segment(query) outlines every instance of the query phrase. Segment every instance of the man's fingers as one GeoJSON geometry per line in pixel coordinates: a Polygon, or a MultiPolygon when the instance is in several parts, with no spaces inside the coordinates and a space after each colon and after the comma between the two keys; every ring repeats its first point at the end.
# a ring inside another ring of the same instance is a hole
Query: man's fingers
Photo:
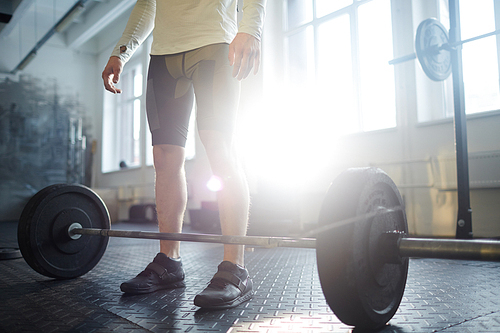
{"type": "Polygon", "coordinates": [[[252,65],[248,57],[244,57],[242,60],[242,64],[240,68],[239,74],[237,78],[238,80],[242,80],[246,78],[250,72],[252,67],[252,65]]]}
{"type": "Polygon", "coordinates": [[[230,44],[229,48],[229,52],[228,57],[230,66],[233,66],[235,61],[235,52],[233,44],[230,44]]]}
{"type": "Polygon", "coordinates": [[[256,56],[255,57],[254,74],[255,75],[257,74],[260,68],[260,52],[257,52],[256,56]]]}
{"type": "Polygon", "coordinates": [[[105,87],[105,89],[111,92],[114,92],[114,90],[112,86],[111,79],[111,75],[112,74],[108,73],[107,68],[103,71],[102,75],[103,83],[105,87]]]}
{"type": "Polygon", "coordinates": [[[241,54],[238,54],[237,52],[237,56],[233,56],[233,63],[231,64],[233,67],[233,71],[232,75],[235,79],[237,77],[240,71],[240,68],[242,63],[242,59],[241,54]]]}
{"type": "Polygon", "coordinates": [[[108,67],[106,67],[103,72],[102,75],[103,83],[105,87],[105,89],[113,93],[116,93],[116,91],[112,82],[111,78],[113,75],[108,67]]]}
{"type": "Polygon", "coordinates": [[[257,62],[256,53],[252,50],[247,50],[247,52],[243,53],[239,70],[239,75],[238,73],[237,79],[240,80],[247,78],[253,68],[257,65],[256,62],[257,62]]]}
{"type": "Polygon", "coordinates": [[[109,60],[107,64],[102,73],[102,77],[105,89],[115,94],[117,93],[121,93],[121,89],[116,88],[115,86],[119,81],[121,71],[123,66],[120,59],[112,56],[109,60]]]}
{"type": "Polygon", "coordinates": [[[233,77],[239,80],[245,79],[254,68],[254,73],[256,74],[260,66],[260,42],[254,37],[245,33],[238,33],[229,47],[229,56],[230,65],[233,66],[233,77]]]}
{"type": "MultiPolygon", "coordinates": [[[[113,83],[114,79],[112,81],[111,76],[112,78],[113,74],[108,75],[103,73],[103,79],[104,85],[106,90],[110,91],[110,92],[115,94],[117,93],[121,93],[121,89],[116,88],[113,83]]],[[[118,81],[117,79],[115,83],[118,81]]]]}
{"type": "Polygon", "coordinates": [[[104,81],[104,85],[106,90],[112,93],[116,93],[117,92],[115,87],[114,86],[109,79],[108,81],[104,81]]]}
{"type": "Polygon", "coordinates": [[[113,83],[109,79],[107,86],[105,83],[105,86],[106,90],[107,90],[115,94],[118,93],[118,94],[121,93],[121,89],[116,88],[113,83]]]}

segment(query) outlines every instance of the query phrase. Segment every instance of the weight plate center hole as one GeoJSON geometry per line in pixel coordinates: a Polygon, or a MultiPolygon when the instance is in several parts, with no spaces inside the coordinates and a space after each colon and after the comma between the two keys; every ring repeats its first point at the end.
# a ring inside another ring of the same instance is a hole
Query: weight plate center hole
{"type": "Polygon", "coordinates": [[[57,249],[67,254],[74,254],[83,250],[88,242],[88,237],[78,234],[71,233],[72,229],[87,227],[91,227],[91,222],[89,216],[82,210],[73,206],[72,208],[65,209],[58,214],[53,221],[52,230],[52,240],[57,249]]]}

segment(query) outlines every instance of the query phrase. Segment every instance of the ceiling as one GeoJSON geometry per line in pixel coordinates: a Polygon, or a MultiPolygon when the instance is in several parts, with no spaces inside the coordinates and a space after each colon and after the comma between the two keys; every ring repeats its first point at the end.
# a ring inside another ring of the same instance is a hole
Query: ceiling
{"type": "Polygon", "coordinates": [[[0,72],[7,73],[14,73],[24,68],[28,63],[53,35],[60,34],[67,47],[77,49],[90,40],[134,5],[136,0],[0,0],[0,72]]]}

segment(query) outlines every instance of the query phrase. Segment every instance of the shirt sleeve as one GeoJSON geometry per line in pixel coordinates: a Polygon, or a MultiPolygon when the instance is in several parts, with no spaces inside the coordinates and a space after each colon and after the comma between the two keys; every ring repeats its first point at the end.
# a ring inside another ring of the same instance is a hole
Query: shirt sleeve
{"type": "Polygon", "coordinates": [[[135,51],[144,41],[152,31],[154,27],[155,14],[156,8],[156,0],[138,0],[132,11],[122,36],[113,50],[111,56],[118,56],[124,63],[128,61],[135,51]]]}
{"type": "Polygon", "coordinates": [[[243,15],[239,26],[238,33],[247,33],[255,37],[260,40],[261,38],[265,15],[266,0],[244,0],[243,5],[243,15]]]}

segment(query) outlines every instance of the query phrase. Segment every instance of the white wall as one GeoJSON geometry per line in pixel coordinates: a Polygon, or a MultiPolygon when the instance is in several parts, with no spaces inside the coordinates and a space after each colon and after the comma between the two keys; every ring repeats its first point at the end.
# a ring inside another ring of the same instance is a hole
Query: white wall
{"type": "MultiPolygon", "coordinates": [[[[101,107],[99,101],[95,98],[98,91],[96,84],[96,77],[100,76],[96,65],[96,57],[93,53],[73,50],[66,47],[64,42],[63,35],[55,34],[37,53],[36,57],[32,60],[24,70],[19,72],[14,75],[4,73],[0,74],[0,79],[8,77],[13,80],[17,80],[19,75],[29,76],[35,79],[49,82],[55,79],[57,82],[59,95],[73,96],[84,108],[90,112],[94,112],[101,107]]],[[[93,123],[92,129],[95,131],[97,127],[97,123],[93,123]]]]}

